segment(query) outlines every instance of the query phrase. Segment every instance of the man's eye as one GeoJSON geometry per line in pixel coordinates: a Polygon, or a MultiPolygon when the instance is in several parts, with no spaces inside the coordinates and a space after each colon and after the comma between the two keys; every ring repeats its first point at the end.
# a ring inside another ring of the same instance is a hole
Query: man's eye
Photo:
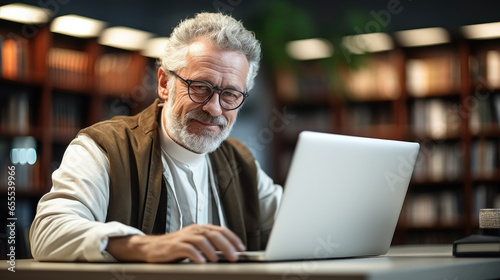
{"type": "Polygon", "coordinates": [[[225,91],[224,93],[223,91],[223,95],[227,97],[235,97],[235,94],[234,93],[229,91],[225,91]]]}

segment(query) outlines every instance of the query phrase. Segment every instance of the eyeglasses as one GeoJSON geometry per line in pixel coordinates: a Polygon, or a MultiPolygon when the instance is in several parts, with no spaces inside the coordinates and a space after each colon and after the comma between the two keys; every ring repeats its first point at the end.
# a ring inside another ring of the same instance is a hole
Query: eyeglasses
{"type": "Polygon", "coordinates": [[[194,103],[201,104],[207,103],[213,96],[216,90],[220,92],[219,95],[219,102],[220,106],[226,110],[234,110],[240,107],[249,95],[249,94],[236,89],[231,87],[225,88],[215,87],[206,81],[185,79],[183,78],[173,71],[169,71],[174,75],[186,83],[188,87],[188,94],[190,98],[194,103]]]}

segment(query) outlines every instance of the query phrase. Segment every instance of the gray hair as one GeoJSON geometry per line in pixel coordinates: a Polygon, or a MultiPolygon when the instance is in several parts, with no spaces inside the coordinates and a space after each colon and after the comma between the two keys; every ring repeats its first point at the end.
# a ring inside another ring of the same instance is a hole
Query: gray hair
{"type": "Polygon", "coordinates": [[[245,55],[248,61],[249,65],[248,73],[246,79],[246,90],[249,91],[254,85],[254,80],[258,72],[261,55],[261,49],[259,41],[256,39],[254,33],[244,28],[243,24],[232,17],[221,13],[199,13],[193,18],[181,22],[173,31],[166,44],[165,51],[161,59],[161,67],[167,72],[169,70],[176,71],[186,66],[186,57],[189,44],[194,40],[200,37],[207,37],[214,43],[219,50],[223,50],[238,51],[245,55]]]}

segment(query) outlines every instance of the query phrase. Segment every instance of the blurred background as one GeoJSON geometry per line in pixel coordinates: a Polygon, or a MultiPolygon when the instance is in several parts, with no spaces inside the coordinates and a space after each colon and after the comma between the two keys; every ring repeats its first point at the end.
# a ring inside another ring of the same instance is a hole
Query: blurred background
{"type": "MultiPolygon", "coordinates": [[[[242,21],[262,43],[263,59],[255,87],[241,110],[232,134],[250,148],[266,172],[280,184],[284,184],[298,132],[305,130],[321,131],[341,134],[419,142],[422,148],[393,241],[393,245],[448,243],[478,231],[478,209],[500,206],[500,39],[500,1],[359,0],[341,1],[216,0],[212,1],[103,0],[41,0],[37,1],[0,1],[0,177],[0,219],[5,222],[9,215],[9,166],[15,166],[16,203],[18,258],[29,257],[27,235],[39,198],[51,188],[50,175],[59,165],[66,147],[81,128],[117,115],[134,115],[149,105],[156,97],[156,62],[165,38],[180,21],[202,11],[227,13],[242,21]]],[[[0,229],[0,256],[5,259],[7,231],[0,229]]]]}

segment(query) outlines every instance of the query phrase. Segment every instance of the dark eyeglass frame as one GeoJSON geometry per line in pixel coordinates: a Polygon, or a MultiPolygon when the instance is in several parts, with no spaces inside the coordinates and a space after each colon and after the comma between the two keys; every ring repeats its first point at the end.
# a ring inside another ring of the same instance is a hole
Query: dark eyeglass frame
{"type": "Polygon", "coordinates": [[[185,79],[177,74],[176,72],[169,70],[169,72],[187,84],[188,92],[189,98],[190,96],[191,101],[197,104],[204,104],[210,101],[216,91],[219,91],[219,105],[224,109],[228,111],[235,110],[241,107],[246,99],[249,95],[248,93],[244,92],[241,91],[232,87],[222,88],[214,86],[210,83],[206,81],[200,80],[195,80],[185,79]],[[190,93],[190,87],[192,83],[197,82],[198,82],[203,83],[210,87],[211,89],[211,93],[207,98],[207,99],[201,102],[197,101],[195,101],[192,97],[190,93]],[[225,90],[229,90],[236,91],[242,94],[243,98],[240,104],[234,108],[226,108],[222,103],[221,97],[222,99],[222,94],[225,90]]]}

